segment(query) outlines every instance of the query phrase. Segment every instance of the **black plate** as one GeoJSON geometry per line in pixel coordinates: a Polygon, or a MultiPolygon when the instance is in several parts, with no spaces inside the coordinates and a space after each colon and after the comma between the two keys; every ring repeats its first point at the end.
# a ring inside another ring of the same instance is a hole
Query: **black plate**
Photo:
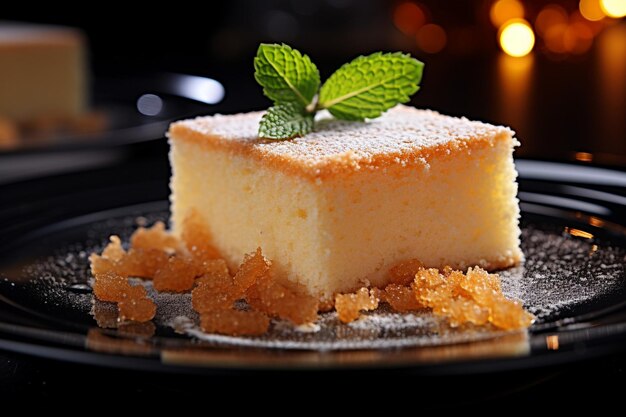
{"type": "MultiPolygon", "coordinates": [[[[525,266],[502,273],[505,291],[522,299],[539,318],[528,334],[441,332],[418,316],[402,317],[388,313],[376,313],[355,326],[336,325],[330,315],[324,318],[321,332],[299,333],[276,325],[269,337],[253,339],[203,336],[201,341],[175,332],[163,319],[152,325],[105,329],[98,327],[89,313],[91,309],[86,256],[91,249],[101,247],[111,231],[126,236],[134,229],[137,217],[147,222],[167,218],[167,178],[162,174],[155,178],[148,165],[95,171],[2,186],[0,192],[4,203],[0,213],[0,348],[27,354],[102,365],[184,372],[211,372],[217,370],[280,369],[370,367],[382,368],[399,367],[421,372],[440,373],[499,370],[573,361],[622,349],[626,343],[626,309],[623,302],[626,291],[626,173],[602,168],[520,159],[519,167],[525,266]]],[[[182,307],[163,298],[171,319],[182,307]]]]}

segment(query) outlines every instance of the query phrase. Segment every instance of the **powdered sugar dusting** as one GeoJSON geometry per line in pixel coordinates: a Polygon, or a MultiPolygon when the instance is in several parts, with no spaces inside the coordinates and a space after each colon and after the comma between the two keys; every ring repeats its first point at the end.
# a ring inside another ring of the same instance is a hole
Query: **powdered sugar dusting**
{"type": "Polygon", "coordinates": [[[428,110],[419,110],[411,107],[398,105],[379,118],[364,122],[351,122],[334,119],[325,111],[318,113],[315,131],[303,137],[285,141],[260,140],[257,135],[258,128],[263,112],[255,112],[230,115],[215,115],[177,122],[172,126],[172,130],[188,129],[215,140],[240,144],[265,156],[285,159],[313,169],[336,163],[353,166],[358,169],[362,165],[366,165],[381,156],[391,156],[389,160],[401,165],[408,163],[425,163],[424,158],[415,152],[443,145],[462,148],[472,141],[479,140],[494,141],[496,137],[512,138],[514,133],[509,128],[447,116],[428,110]]]}
{"type": "Polygon", "coordinates": [[[610,295],[616,299],[625,293],[626,287],[626,253],[624,249],[602,242],[574,237],[564,231],[559,232],[543,230],[533,225],[522,228],[522,249],[526,258],[523,265],[500,273],[504,293],[509,297],[522,300],[527,308],[538,317],[540,323],[565,317],[575,307],[592,303],[599,299],[610,295]]]}

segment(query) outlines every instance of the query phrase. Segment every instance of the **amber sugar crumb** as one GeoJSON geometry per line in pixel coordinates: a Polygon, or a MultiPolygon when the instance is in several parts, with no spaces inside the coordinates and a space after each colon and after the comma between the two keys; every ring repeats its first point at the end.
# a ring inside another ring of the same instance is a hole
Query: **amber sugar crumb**
{"type": "Polygon", "coordinates": [[[478,267],[468,269],[467,273],[446,269],[443,274],[436,269],[422,269],[418,272],[412,285],[417,300],[425,306],[431,308],[434,314],[446,317],[453,327],[468,323],[476,325],[484,325],[489,323],[498,328],[506,330],[512,330],[526,328],[532,324],[534,316],[524,310],[522,304],[516,301],[507,299],[501,291],[499,278],[497,274],[491,274],[478,267]]]}
{"type": "Polygon", "coordinates": [[[237,288],[245,292],[259,279],[265,276],[270,272],[271,262],[265,258],[262,254],[261,248],[257,248],[256,252],[252,254],[246,254],[242,264],[234,277],[234,283],[237,288]]]}
{"type": "Polygon", "coordinates": [[[201,313],[232,308],[234,302],[243,297],[243,293],[237,290],[234,285],[232,277],[227,273],[219,273],[216,271],[203,276],[197,280],[196,285],[192,292],[192,306],[197,312],[201,313]]]}
{"type": "Polygon", "coordinates": [[[361,288],[353,293],[336,295],[334,299],[320,300],[307,294],[301,286],[279,278],[272,266],[272,262],[263,256],[261,248],[245,256],[236,273],[231,274],[225,261],[213,245],[209,231],[196,214],[192,213],[183,221],[182,241],[170,234],[161,221],[148,228],[139,227],[130,239],[131,247],[125,250],[119,237],[113,236],[100,255],[90,255],[94,295],[98,300],[116,303],[119,311],[118,322],[148,322],[155,316],[157,308],[142,285],[131,285],[129,278],[152,279],[154,288],[160,292],[191,292],[193,309],[200,314],[200,325],[203,331],[231,335],[258,335],[267,332],[271,317],[286,319],[298,325],[317,322],[318,313],[335,310],[341,322],[348,323],[358,319],[362,311],[376,310],[380,302],[387,303],[394,311],[401,312],[429,309],[435,314],[446,318],[452,327],[470,324],[479,326],[488,325],[507,330],[527,328],[535,318],[523,309],[519,302],[507,299],[502,292],[498,275],[489,273],[478,267],[468,269],[466,273],[446,267],[442,271],[424,268],[418,260],[408,260],[390,269],[388,273],[389,284],[383,288],[361,288]]]}
{"type": "Polygon", "coordinates": [[[174,252],[180,250],[180,243],[178,239],[166,231],[164,222],[158,221],[150,228],[139,227],[131,237],[131,247],[135,249],[152,250],[158,250],[168,252],[174,252]]]}
{"type": "Polygon", "coordinates": [[[337,312],[339,320],[344,323],[352,322],[360,317],[360,311],[367,311],[376,309],[378,307],[379,301],[376,295],[377,291],[363,287],[354,293],[346,294],[338,294],[335,298],[335,308],[337,312]]]}
{"type": "Polygon", "coordinates": [[[415,291],[410,287],[397,284],[389,284],[381,291],[379,296],[380,300],[389,304],[392,308],[394,310],[398,312],[406,312],[426,308],[416,297],[415,291]]]}
{"type": "Polygon", "coordinates": [[[119,320],[131,320],[141,322],[152,320],[156,313],[156,306],[152,300],[147,297],[146,289],[142,286],[134,286],[129,283],[127,278],[118,275],[111,271],[106,271],[95,275],[93,285],[93,290],[95,297],[99,300],[117,303],[119,310],[119,320]]]}
{"type": "Polygon", "coordinates": [[[146,297],[132,297],[118,302],[119,318],[122,322],[127,320],[139,322],[145,322],[153,319],[156,313],[156,305],[152,300],[146,297]]]}
{"type": "Polygon", "coordinates": [[[253,285],[249,289],[246,294],[246,300],[253,308],[266,313],[272,316],[289,320],[296,324],[303,324],[315,322],[318,317],[318,307],[319,303],[318,299],[306,294],[303,288],[297,288],[293,289],[296,285],[288,286],[275,280],[271,273],[262,277],[253,285]]]}
{"type": "MultiPolygon", "coordinates": [[[[245,255],[243,262],[234,277],[230,277],[227,270],[215,269],[205,276],[199,279],[196,287],[192,293],[192,300],[193,308],[200,313],[202,330],[209,332],[236,335],[258,335],[266,332],[269,325],[269,317],[265,313],[289,319],[297,323],[300,317],[289,310],[294,307],[289,303],[283,303],[278,307],[272,293],[261,292],[269,288],[275,288],[276,283],[272,281],[270,272],[271,264],[262,254],[259,247],[254,253],[245,255]],[[246,311],[237,310],[234,306],[235,301],[247,298],[250,307],[254,310],[246,311]]],[[[315,321],[317,317],[317,307],[313,310],[314,316],[306,318],[307,322],[315,321]]],[[[281,295],[290,294],[283,291],[281,295]]]]}
{"type": "Polygon", "coordinates": [[[163,292],[187,292],[193,288],[196,277],[200,276],[203,272],[201,266],[193,262],[184,255],[172,255],[155,273],[153,279],[154,288],[158,291],[163,292]]]}
{"type": "MultiPolygon", "coordinates": [[[[260,247],[253,253],[245,255],[243,262],[234,277],[224,273],[214,273],[200,278],[197,282],[197,286],[192,292],[192,301],[194,309],[204,315],[215,316],[214,312],[223,312],[227,310],[234,310],[233,303],[241,299],[245,299],[250,307],[258,313],[289,320],[296,324],[310,323],[317,320],[318,304],[317,300],[301,291],[294,290],[283,284],[276,281],[271,269],[271,262],[263,256],[260,247]]],[[[244,317],[239,314],[228,315],[224,313],[222,317],[244,317]]]]}

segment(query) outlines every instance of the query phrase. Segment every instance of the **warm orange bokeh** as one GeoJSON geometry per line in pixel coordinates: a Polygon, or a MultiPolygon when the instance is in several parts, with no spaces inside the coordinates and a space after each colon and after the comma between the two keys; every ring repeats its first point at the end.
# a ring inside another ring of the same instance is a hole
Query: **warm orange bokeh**
{"type": "Polygon", "coordinates": [[[395,26],[402,32],[407,35],[414,35],[425,24],[426,16],[422,8],[417,4],[410,2],[405,2],[400,4],[394,9],[393,20],[395,26]]]}
{"type": "Polygon", "coordinates": [[[602,20],[605,16],[600,4],[600,0],[580,0],[579,4],[579,8],[580,12],[584,18],[590,21],[597,21],[602,20]]]}
{"type": "Polygon", "coordinates": [[[535,28],[540,36],[546,36],[551,29],[560,25],[566,25],[568,21],[568,15],[564,8],[558,5],[552,4],[546,6],[540,11],[535,20],[535,28]]]}
{"type": "Polygon", "coordinates": [[[492,4],[490,11],[490,18],[495,27],[499,27],[511,19],[522,18],[524,17],[524,6],[519,0],[498,0],[492,4]]]}
{"type": "Polygon", "coordinates": [[[418,46],[422,51],[433,54],[441,51],[446,46],[447,40],[447,34],[441,26],[434,24],[427,24],[418,31],[416,39],[417,39],[418,46]]]}

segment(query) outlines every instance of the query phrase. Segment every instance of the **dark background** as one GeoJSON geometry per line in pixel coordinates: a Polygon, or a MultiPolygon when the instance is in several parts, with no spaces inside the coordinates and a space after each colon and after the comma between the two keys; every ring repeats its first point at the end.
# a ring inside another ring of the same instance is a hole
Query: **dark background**
{"type": "MultiPolygon", "coordinates": [[[[67,8],[56,2],[41,6],[28,3],[2,5],[0,19],[60,24],[83,28],[90,47],[90,65],[96,81],[101,77],[140,76],[165,71],[210,76],[222,82],[226,89],[226,100],[208,111],[232,112],[263,108],[270,104],[253,78],[252,60],[259,42],[285,42],[308,54],[319,67],[323,78],[354,56],[380,50],[409,52],[427,64],[421,91],[412,99],[412,104],[450,114],[508,125],[515,129],[522,144],[517,156],[577,160],[626,168],[626,21],[608,18],[592,27],[599,32],[583,52],[552,51],[545,39],[538,37],[534,52],[523,58],[508,57],[498,47],[498,29],[488,18],[492,0],[420,1],[428,22],[441,26],[446,32],[446,45],[437,53],[424,52],[414,34],[403,33],[394,23],[394,12],[405,1],[361,0],[232,0],[200,4],[177,2],[129,7],[123,3],[89,3],[67,8]]],[[[621,355],[575,366],[485,376],[412,380],[417,391],[429,397],[409,405],[418,409],[421,401],[439,401],[436,405],[477,405],[477,398],[499,406],[517,400],[516,407],[533,406],[533,400],[550,402],[559,397],[562,406],[579,401],[620,401],[614,394],[625,386],[624,359],[621,355]],[[445,394],[447,387],[453,387],[454,397],[445,394]]],[[[95,390],[138,397],[153,393],[190,398],[205,395],[206,387],[217,388],[215,379],[134,374],[33,360],[9,354],[0,354],[0,392],[60,398],[87,395],[95,390]]],[[[538,1],[525,0],[525,17],[533,26],[540,11],[549,3],[563,7],[572,22],[577,20],[577,0],[538,1]]],[[[143,145],[129,154],[135,159],[153,158],[155,169],[167,170],[166,147],[164,140],[151,145],[143,145]]],[[[253,389],[263,384],[263,377],[246,378],[247,385],[235,378],[220,379],[218,384],[233,389],[253,389]]],[[[349,384],[375,384],[357,373],[349,384]]],[[[368,376],[393,382],[398,375],[368,376]]],[[[285,383],[293,378],[293,374],[275,376],[285,383]]],[[[317,375],[320,383],[327,383],[329,378],[317,375]]]]}
{"type": "Polygon", "coordinates": [[[534,52],[520,59],[507,56],[498,48],[498,28],[489,20],[493,0],[416,1],[428,23],[439,25],[446,33],[445,47],[437,53],[426,53],[416,39],[420,34],[403,33],[394,22],[394,14],[406,0],[231,0],[198,5],[182,2],[150,6],[126,8],[124,4],[86,5],[77,9],[60,7],[56,4],[39,7],[11,5],[0,14],[1,19],[31,21],[76,26],[85,30],[91,50],[91,65],[95,76],[150,73],[157,71],[181,72],[214,77],[226,85],[227,99],[216,109],[227,112],[257,109],[269,105],[253,78],[252,60],[259,42],[285,42],[310,55],[325,78],[340,65],[358,55],[380,50],[409,52],[427,64],[421,91],[411,100],[414,105],[438,110],[444,113],[509,125],[516,130],[523,145],[518,152],[519,156],[572,158],[579,152],[593,153],[597,163],[623,164],[626,153],[626,22],[622,19],[604,19],[600,22],[589,22],[580,16],[578,0],[524,1],[524,18],[534,26],[541,11],[548,5],[560,7],[571,24],[578,22],[597,33],[590,43],[578,44],[584,50],[554,52],[545,37],[538,36],[534,52]]]}

